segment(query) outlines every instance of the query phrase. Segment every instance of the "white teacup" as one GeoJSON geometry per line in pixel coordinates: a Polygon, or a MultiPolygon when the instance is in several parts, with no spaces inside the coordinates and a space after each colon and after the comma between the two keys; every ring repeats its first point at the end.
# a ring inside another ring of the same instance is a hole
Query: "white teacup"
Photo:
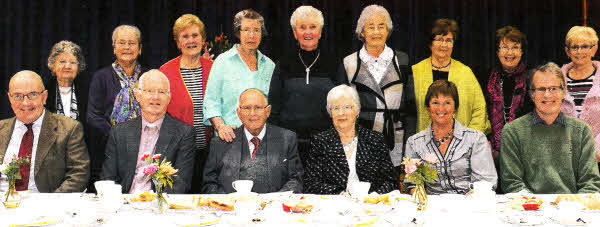
{"type": "Polygon", "coordinates": [[[97,192],[98,197],[102,198],[104,194],[104,192],[107,187],[107,186],[114,185],[115,185],[115,182],[113,181],[108,180],[105,180],[101,181],[96,181],[94,184],[95,187],[97,192]]]}
{"type": "Polygon", "coordinates": [[[470,183],[468,187],[472,189],[474,193],[484,193],[491,192],[493,187],[493,184],[489,182],[485,181],[476,181],[478,182],[470,183]]]}
{"type": "Polygon", "coordinates": [[[351,192],[352,196],[356,197],[360,199],[364,198],[365,197],[369,194],[369,190],[371,185],[370,182],[355,182],[357,183],[353,183],[352,186],[351,192]]]}
{"type": "Polygon", "coordinates": [[[251,180],[238,180],[233,182],[232,181],[232,186],[237,192],[242,193],[250,193],[253,186],[253,181],[251,180]]]}
{"type": "Polygon", "coordinates": [[[106,210],[111,211],[111,212],[116,211],[120,208],[123,203],[122,192],[122,186],[118,184],[113,184],[111,185],[105,185],[105,187],[103,190],[103,196],[101,197],[101,201],[102,205],[106,210]]]}

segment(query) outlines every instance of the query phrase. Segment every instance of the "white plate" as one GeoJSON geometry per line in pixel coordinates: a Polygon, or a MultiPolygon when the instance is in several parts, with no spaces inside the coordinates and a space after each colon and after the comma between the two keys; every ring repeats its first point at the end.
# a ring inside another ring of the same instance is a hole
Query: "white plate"
{"type": "Polygon", "coordinates": [[[228,195],[237,197],[240,196],[258,196],[258,193],[252,192],[243,193],[241,192],[233,192],[235,193],[231,193],[228,195]]]}

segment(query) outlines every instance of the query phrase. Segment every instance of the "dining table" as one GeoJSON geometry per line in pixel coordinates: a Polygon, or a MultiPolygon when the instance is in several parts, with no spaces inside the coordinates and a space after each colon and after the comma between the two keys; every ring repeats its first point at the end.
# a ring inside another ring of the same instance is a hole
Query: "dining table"
{"type": "MultiPolygon", "coordinates": [[[[189,209],[168,209],[163,215],[157,212],[157,202],[135,203],[128,199],[135,195],[123,194],[123,202],[117,207],[109,209],[95,194],[77,193],[31,193],[22,196],[22,202],[18,208],[10,209],[0,206],[0,226],[18,227],[27,226],[116,226],[137,227],[160,226],[335,226],[521,226],[600,226],[600,212],[592,210],[577,211],[577,219],[567,223],[562,212],[553,202],[558,195],[534,195],[543,201],[540,210],[528,211],[509,207],[510,201],[521,195],[497,195],[484,199],[457,194],[429,195],[426,210],[419,211],[409,195],[399,193],[394,191],[388,204],[367,204],[363,200],[347,195],[325,195],[282,193],[255,194],[255,200],[260,204],[254,209],[246,210],[223,211],[208,207],[193,207],[189,209]],[[314,206],[309,213],[291,213],[284,211],[283,205],[292,200],[297,201],[302,200],[314,206]]],[[[237,195],[209,195],[171,194],[166,196],[167,202],[175,204],[202,198],[221,197],[234,197],[237,195]]]]}

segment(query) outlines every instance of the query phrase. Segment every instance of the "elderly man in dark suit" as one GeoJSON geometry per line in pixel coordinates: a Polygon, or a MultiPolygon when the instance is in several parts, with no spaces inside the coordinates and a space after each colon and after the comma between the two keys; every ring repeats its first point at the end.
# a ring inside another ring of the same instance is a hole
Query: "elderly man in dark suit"
{"type": "Polygon", "coordinates": [[[17,190],[28,190],[45,193],[58,192],[62,193],[82,191],[86,186],[89,176],[89,158],[84,140],[84,134],[82,124],[70,118],[54,114],[44,108],[48,94],[39,75],[31,71],[20,71],[10,79],[8,96],[16,117],[0,121],[0,159],[0,163],[10,163],[15,157],[30,157],[30,162],[19,169],[22,179],[15,182],[17,190]]]}
{"type": "Polygon", "coordinates": [[[243,125],[234,131],[235,137],[231,143],[221,140],[217,137],[213,138],[210,145],[210,150],[204,172],[203,193],[229,193],[234,192],[232,182],[239,180],[250,180],[254,181],[252,192],[265,193],[281,191],[293,191],[300,194],[303,189],[301,180],[303,172],[302,166],[298,157],[296,136],[294,132],[265,123],[270,114],[271,106],[267,105],[267,100],[265,95],[257,89],[248,89],[240,95],[238,103],[237,114],[243,125]]]}
{"type": "Polygon", "coordinates": [[[103,165],[102,179],[114,181],[122,185],[123,193],[134,193],[152,189],[150,177],[144,175],[143,170],[148,164],[140,158],[145,154],[161,154],[163,159],[171,162],[174,168],[179,170],[174,179],[173,188],[166,188],[166,192],[180,194],[189,192],[191,185],[191,180],[195,157],[194,148],[194,133],[193,128],[165,114],[170,100],[170,88],[168,79],[163,73],[157,70],[151,70],[141,75],[138,86],[134,94],[141,107],[141,118],[136,118],[115,126],[110,132],[106,148],[106,159],[103,165]]]}

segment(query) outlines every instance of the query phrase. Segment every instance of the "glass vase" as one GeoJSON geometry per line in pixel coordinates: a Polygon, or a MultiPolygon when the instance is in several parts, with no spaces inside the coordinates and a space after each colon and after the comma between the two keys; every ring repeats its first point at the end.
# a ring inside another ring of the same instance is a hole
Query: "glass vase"
{"type": "Polygon", "coordinates": [[[413,201],[417,204],[417,208],[419,211],[423,211],[426,209],[428,201],[427,194],[425,189],[424,184],[417,184],[413,193],[412,197],[413,201]]]}
{"type": "Polygon", "coordinates": [[[164,185],[161,184],[160,181],[153,179],[152,180],[152,181],[154,184],[156,192],[157,198],[156,196],[158,206],[157,209],[157,213],[160,214],[164,214],[169,207],[169,206],[165,198],[163,193],[164,185]]]}
{"type": "Polygon", "coordinates": [[[2,199],[2,202],[5,207],[5,208],[10,209],[18,208],[20,206],[21,202],[21,198],[16,191],[15,185],[15,181],[13,180],[9,180],[9,186],[8,190],[2,199]]]}

